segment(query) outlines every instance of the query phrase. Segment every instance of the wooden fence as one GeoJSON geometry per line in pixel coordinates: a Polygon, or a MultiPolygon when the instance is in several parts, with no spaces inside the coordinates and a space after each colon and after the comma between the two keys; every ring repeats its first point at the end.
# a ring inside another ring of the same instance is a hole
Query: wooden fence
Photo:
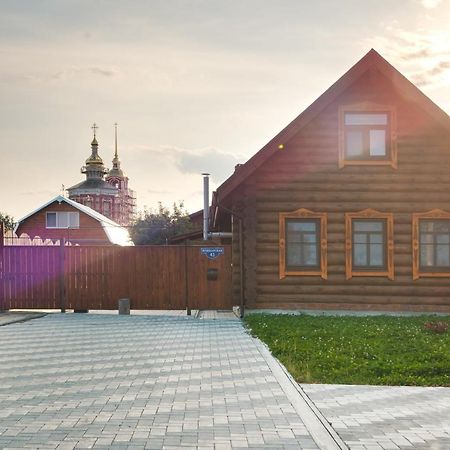
{"type": "Polygon", "coordinates": [[[200,246],[153,246],[131,247],[99,246],[63,246],[57,247],[33,246],[0,246],[0,309],[92,309],[117,309],[119,298],[131,298],[131,309],[231,309],[231,246],[221,246],[222,250],[213,260],[207,257],[200,246]]]}

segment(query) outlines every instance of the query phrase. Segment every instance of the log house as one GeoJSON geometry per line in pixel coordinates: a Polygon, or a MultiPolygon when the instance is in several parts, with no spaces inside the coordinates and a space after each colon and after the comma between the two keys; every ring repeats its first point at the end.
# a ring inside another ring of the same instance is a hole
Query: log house
{"type": "Polygon", "coordinates": [[[246,308],[259,309],[398,311],[450,312],[450,117],[375,51],[371,50],[311,105],[248,161],[236,167],[235,171],[213,194],[213,215],[216,227],[233,230],[233,286],[234,304],[238,304],[241,288],[246,308]],[[240,246],[237,223],[242,223],[242,241],[240,246]]]}

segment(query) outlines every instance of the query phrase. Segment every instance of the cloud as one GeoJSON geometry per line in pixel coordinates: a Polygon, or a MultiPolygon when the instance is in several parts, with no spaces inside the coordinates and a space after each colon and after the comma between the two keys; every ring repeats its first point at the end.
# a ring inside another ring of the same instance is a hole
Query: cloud
{"type": "Polygon", "coordinates": [[[398,55],[402,60],[409,61],[419,59],[428,58],[433,55],[432,54],[431,50],[428,48],[424,48],[420,49],[414,49],[407,51],[406,51],[402,54],[398,55]]]}
{"type": "Polygon", "coordinates": [[[20,195],[25,196],[32,196],[37,195],[41,196],[46,195],[51,196],[55,196],[59,194],[59,192],[52,191],[50,190],[40,190],[38,191],[24,191],[20,192],[20,195]]]}
{"type": "Polygon", "coordinates": [[[120,76],[120,72],[117,68],[113,67],[93,66],[84,68],[80,67],[72,66],[52,74],[50,76],[51,79],[60,80],[74,78],[87,75],[91,75],[108,78],[120,76]]]}
{"type": "Polygon", "coordinates": [[[421,0],[420,2],[423,7],[427,9],[434,9],[443,1],[441,0],[421,0]]]}
{"type": "Polygon", "coordinates": [[[114,77],[118,75],[118,73],[117,69],[111,68],[94,67],[90,67],[89,69],[88,67],[89,72],[93,74],[102,76],[107,77],[114,77]]]}
{"type": "Polygon", "coordinates": [[[413,75],[413,82],[418,86],[425,86],[433,83],[442,73],[447,72],[450,68],[450,61],[443,61],[438,64],[430,69],[420,73],[413,75]]]}
{"type": "Polygon", "coordinates": [[[199,150],[191,150],[181,149],[174,147],[164,147],[164,151],[174,159],[175,166],[183,173],[188,174],[193,174],[210,173],[212,179],[217,182],[220,182],[227,178],[233,173],[235,165],[243,161],[239,156],[212,148],[199,150]]]}
{"type": "Polygon", "coordinates": [[[437,28],[430,30],[419,28],[413,31],[400,27],[397,22],[393,22],[385,27],[385,33],[369,40],[373,47],[378,48],[397,67],[410,78],[418,86],[429,86],[436,87],[442,84],[449,78],[450,72],[450,32],[446,29],[441,29],[437,28]]]}
{"type": "Polygon", "coordinates": [[[165,190],[159,190],[149,189],[148,188],[147,193],[151,194],[164,195],[172,194],[174,193],[173,191],[165,190]]]}

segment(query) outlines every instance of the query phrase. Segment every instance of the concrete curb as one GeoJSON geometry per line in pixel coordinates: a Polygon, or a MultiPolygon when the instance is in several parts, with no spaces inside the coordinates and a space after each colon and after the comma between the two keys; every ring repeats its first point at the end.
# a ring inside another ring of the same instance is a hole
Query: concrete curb
{"type": "Polygon", "coordinates": [[[7,312],[6,316],[2,317],[2,315],[0,315],[0,327],[12,324],[17,323],[23,322],[43,317],[47,315],[47,313],[33,313],[25,314],[27,313],[9,314],[7,312]],[[14,317],[15,315],[20,317],[14,317]]]}
{"type": "Polygon", "coordinates": [[[348,450],[349,448],[339,436],[329,423],[299,385],[295,381],[285,368],[270,352],[266,345],[256,338],[252,338],[260,353],[267,363],[281,387],[291,402],[294,408],[301,418],[312,437],[321,450],[348,450]]]}

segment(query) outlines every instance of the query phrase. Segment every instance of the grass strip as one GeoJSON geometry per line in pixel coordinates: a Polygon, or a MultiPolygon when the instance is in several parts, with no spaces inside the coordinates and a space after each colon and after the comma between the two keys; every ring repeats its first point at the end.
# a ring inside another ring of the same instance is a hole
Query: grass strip
{"type": "Polygon", "coordinates": [[[431,316],[427,315],[403,317],[391,316],[371,316],[367,317],[341,316],[281,315],[255,313],[247,315],[244,319],[251,333],[267,344],[273,355],[279,359],[298,382],[311,383],[435,386],[450,386],[450,331],[445,327],[450,325],[450,316],[431,316]],[[441,323],[437,330],[426,324],[441,323]]]}

